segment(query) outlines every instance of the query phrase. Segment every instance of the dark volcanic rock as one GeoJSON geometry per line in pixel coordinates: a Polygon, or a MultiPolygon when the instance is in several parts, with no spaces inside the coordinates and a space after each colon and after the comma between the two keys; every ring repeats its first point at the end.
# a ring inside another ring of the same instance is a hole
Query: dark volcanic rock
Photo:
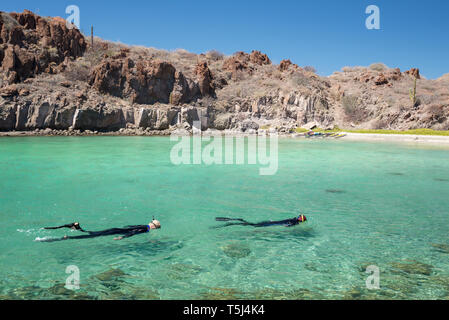
{"type": "Polygon", "coordinates": [[[61,18],[46,18],[38,16],[27,10],[22,13],[14,13],[8,14],[0,11],[0,44],[3,44],[0,53],[1,70],[5,72],[4,80],[8,83],[17,83],[42,72],[52,72],[52,66],[56,66],[64,61],[66,57],[76,58],[82,56],[87,46],[84,37],[77,28],[68,29],[65,20],[61,18]]]}
{"type": "Polygon", "coordinates": [[[214,86],[213,81],[214,80],[211,72],[206,62],[201,62],[203,63],[198,63],[195,70],[195,74],[197,75],[199,86],[200,91],[203,97],[204,96],[215,96],[215,90],[214,86]]]}
{"type": "Polygon", "coordinates": [[[165,103],[180,104],[188,102],[198,97],[199,90],[195,90],[195,84],[187,80],[181,72],[177,72],[173,65],[167,62],[156,60],[134,62],[131,58],[120,56],[104,60],[98,67],[94,69],[91,75],[90,84],[100,92],[122,98],[129,99],[132,103],[145,104],[165,103]]]}
{"type": "Polygon", "coordinates": [[[112,109],[101,108],[97,109],[84,109],[75,111],[73,126],[74,129],[87,130],[101,130],[114,131],[119,129],[125,127],[125,122],[123,113],[122,109],[112,109]]]}
{"type": "Polygon", "coordinates": [[[271,61],[266,54],[264,54],[259,51],[257,51],[253,50],[250,55],[250,61],[255,64],[260,65],[267,65],[271,64],[271,61]]]}
{"type": "Polygon", "coordinates": [[[16,118],[16,111],[17,107],[15,106],[6,106],[0,105],[0,130],[3,131],[10,131],[14,129],[16,118]]]}

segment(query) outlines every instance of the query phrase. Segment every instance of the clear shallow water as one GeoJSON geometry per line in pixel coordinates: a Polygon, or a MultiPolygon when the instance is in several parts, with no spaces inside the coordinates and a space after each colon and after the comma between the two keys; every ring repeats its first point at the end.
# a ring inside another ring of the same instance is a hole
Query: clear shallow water
{"type": "Polygon", "coordinates": [[[170,150],[174,143],[167,138],[123,137],[0,138],[0,299],[258,299],[448,299],[449,292],[449,148],[400,144],[329,141],[279,140],[279,172],[273,176],[260,176],[258,165],[174,166],[170,161],[170,150]],[[47,231],[40,228],[79,221],[85,229],[93,230],[147,223],[154,215],[163,223],[162,230],[116,242],[110,237],[87,240],[48,243],[36,242],[36,238],[59,237],[65,234],[76,235],[68,231],[47,231]],[[214,229],[216,216],[242,217],[250,221],[286,219],[296,216],[300,207],[310,220],[305,225],[294,228],[277,227],[260,229],[240,227],[214,229]],[[80,268],[81,289],[75,293],[62,288],[68,275],[65,271],[70,264],[80,268]],[[380,290],[367,291],[365,267],[376,264],[380,269],[380,290]]]}

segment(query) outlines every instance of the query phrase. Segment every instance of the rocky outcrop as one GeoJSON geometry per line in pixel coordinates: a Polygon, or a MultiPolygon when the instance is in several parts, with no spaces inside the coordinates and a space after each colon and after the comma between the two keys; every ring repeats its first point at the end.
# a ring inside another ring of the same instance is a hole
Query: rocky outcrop
{"type": "Polygon", "coordinates": [[[16,130],[43,133],[63,129],[68,133],[89,131],[149,134],[156,132],[188,131],[209,129],[251,133],[278,130],[286,133],[298,127],[384,128],[397,129],[420,128],[449,129],[448,76],[433,81],[421,79],[417,87],[418,106],[411,106],[408,90],[413,87],[413,78],[420,78],[419,69],[412,69],[403,73],[398,69],[392,69],[382,64],[375,64],[369,67],[347,67],[329,77],[322,77],[287,60],[282,60],[279,66],[270,66],[271,62],[267,55],[255,50],[250,53],[238,52],[230,57],[206,54],[198,55],[181,50],[173,52],[133,47],[97,40],[93,49],[85,55],[86,45],[84,37],[76,28],[68,28],[64,19],[39,17],[28,11],[9,14],[0,12],[0,131],[16,130]]]}
{"type": "Polygon", "coordinates": [[[413,77],[417,79],[421,79],[420,74],[420,70],[417,68],[412,68],[409,70],[405,71],[405,75],[406,74],[413,77]]]}
{"type": "Polygon", "coordinates": [[[26,10],[22,13],[14,13],[8,14],[0,11],[0,69],[5,72],[3,80],[8,84],[18,83],[41,72],[54,73],[58,65],[62,63],[66,58],[75,58],[81,56],[85,51],[87,46],[83,36],[78,29],[74,28],[69,29],[66,25],[65,20],[61,18],[44,18],[36,15],[26,10]]]}
{"type": "Polygon", "coordinates": [[[0,105],[0,130],[3,131],[9,131],[14,130],[15,126],[16,116],[17,106],[13,105],[0,105]]]}
{"type": "MultiPolygon", "coordinates": [[[[141,104],[170,103],[176,105],[189,102],[201,96],[201,92],[197,84],[185,77],[181,72],[177,71],[172,64],[158,60],[149,60],[135,62],[123,52],[121,55],[103,60],[103,62],[94,69],[90,78],[90,84],[100,92],[104,94],[107,94],[129,100],[134,103],[141,104]]],[[[211,81],[211,74],[210,79],[205,77],[201,79],[205,95],[213,89],[206,87],[207,81],[211,81]]]]}
{"type": "Polygon", "coordinates": [[[387,85],[388,84],[395,81],[399,81],[402,77],[402,74],[399,68],[389,69],[385,71],[379,72],[368,70],[364,71],[361,75],[354,78],[355,81],[359,81],[363,83],[373,83],[377,86],[387,85]]]}
{"type": "Polygon", "coordinates": [[[267,55],[262,53],[259,51],[254,51],[250,54],[240,51],[241,52],[236,52],[233,56],[229,58],[224,61],[222,69],[226,71],[231,72],[233,78],[236,79],[241,72],[247,73],[251,74],[257,66],[259,66],[271,64],[271,62],[267,55]]]}
{"type": "Polygon", "coordinates": [[[262,53],[259,51],[253,50],[250,55],[250,61],[255,64],[258,65],[267,65],[271,64],[271,61],[267,55],[262,53]]]}
{"type": "Polygon", "coordinates": [[[233,56],[229,58],[224,61],[222,69],[226,71],[231,72],[233,78],[236,79],[239,73],[242,72],[250,72],[253,70],[252,69],[249,65],[249,55],[243,52],[237,52],[233,56]]]}
{"type": "Polygon", "coordinates": [[[298,69],[298,65],[297,64],[293,64],[289,59],[285,59],[281,61],[279,66],[279,70],[282,72],[289,70],[290,66],[292,66],[296,69],[298,69]]]}
{"type": "Polygon", "coordinates": [[[376,77],[374,81],[375,84],[378,85],[382,85],[387,84],[389,83],[387,78],[386,78],[384,74],[381,73],[381,74],[376,77]]]}
{"type": "Polygon", "coordinates": [[[202,96],[210,96],[215,97],[215,93],[214,80],[211,72],[206,62],[201,62],[203,63],[198,63],[195,70],[195,74],[196,74],[199,86],[200,91],[202,96]]]}
{"type": "Polygon", "coordinates": [[[80,109],[76,110],[74,115],[72,128],[76,129],[87,130],[112,131],[115,131],[125,127],[125,121],[123,111],[122,109],[103,108],[95,109],[80,109]]]}

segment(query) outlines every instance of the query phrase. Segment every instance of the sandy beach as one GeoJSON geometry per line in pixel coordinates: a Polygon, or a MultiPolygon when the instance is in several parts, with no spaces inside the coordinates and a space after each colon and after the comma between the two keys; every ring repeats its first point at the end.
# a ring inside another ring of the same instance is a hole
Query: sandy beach
{"type": "Polygon", "coordinates": [[[347,133],[346,132],[347,136],[341,139],[355,141],[373,141],[396,142],[407,142],[431,144],[448,145],[449,147],[449,136],[438,136],[426,135],[388,134],[379,134],[357,133],[347,133]]]}
{"type": "MultiPolygon", "coordinates": [[[[347,141],[358,141],[393,142],[413,143],[439,145],[449,146],[449,136],[421,135],[397,134],[377,134],[341,132],[347,135],[339,139],[347,141]]],[[[143,131],[112,132],[96,132],[88,131],[84,132],[76,131],[60,131],[46,129],[48,130],[30,131],[20,131],[0,132],[0,137],[21,137],[44,136],[169,136],[171,132],[167,131],[143,131]]],[[[297,139],[303,139],[306,137],[296,134],[279,134],[280,137],[291,137],[297,139]]],[[[240,136],[238,133],[236,136],[240,136]]],[[[202,134],[207,135],[207,133],[202,134]]]]}

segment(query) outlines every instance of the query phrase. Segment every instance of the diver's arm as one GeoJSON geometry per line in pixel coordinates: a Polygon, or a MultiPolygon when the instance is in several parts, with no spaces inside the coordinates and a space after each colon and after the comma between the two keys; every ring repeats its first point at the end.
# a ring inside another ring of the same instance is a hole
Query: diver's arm
{"type": "Polygon", "coordinates": [[[55,230],[65,228],[71,228],[73,226],[73,222],[72,224],[68,224],[56,227],[46,227],[43,229],[48,230],[55,230]]]}

